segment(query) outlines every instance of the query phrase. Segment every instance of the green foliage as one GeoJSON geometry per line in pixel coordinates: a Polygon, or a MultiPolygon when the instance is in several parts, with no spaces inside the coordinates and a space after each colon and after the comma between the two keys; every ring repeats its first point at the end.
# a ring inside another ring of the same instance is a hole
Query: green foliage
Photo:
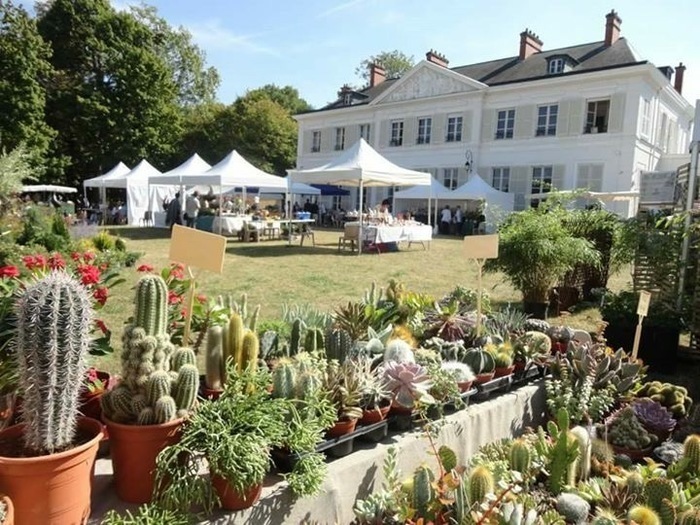
{"type": "Polygon", "coordinates": [[[384,51],[369,57],[361,62],[355,70],[355,74],[360,78],[367,83],[369,82],[369,67],[374,63],[380,64],[386,71],[387,78],[397,78],[408,72],[414,65],[414,57],[406,54],[398,50],[384,51]]]}
{"type": "Polygon", "coordinates": [[[557,495],[561,493],[569,478],[569,472],[571,467],[578,458],[579,450],[576,440],[569,436],[569,413],[564,409],[560,409],[557,413],[556,419],[557,423],[550,421],[548,425],[548,432],[553,442],[548,444],[544,438],[544,434],[540,429],[538,445],[540,455],[546,457],[549,472],[548,487],[551,493],[557,495]]]}
{"type": "Polygon", "coordinates": [[[247,92],[246,97],[251,98],[266,98],[276,103],[288,111],[292,115],[308,111],[313,109],[306,100],[300,97],[298,90],[290,86],[279,87],[273,84],[268,84],[258,88],[254,89],[247,92]]]}
{"type": "MultiPolygon", "coordinates": [[[[637,308],[640,293],[629,290],[624,290],[617,293],[608,292],[604,294],[600,310],[602,318],[608,323],[616,327],[635,327],[638,321],[637,308]]],[[[681,328],[683,320],[681,315],[658,297],[652,296],[649,307],[648,314],[645,320],[645,325],[674,328],[681,328]]]]}
{"type": "Polygon", "coordinates": [[[134,514],[127,510],[125,515],[121,515],[114,510],[108,512],[100,523],[100,525],[190,525],[195,522],[189,516],[180,514],[167,509],[163,509],[154,504],[141,505],[134,514]]]}
{"type": "Polygon", "coordinates": [[[107,251],[115,249],[116,239],[105,230],[101,230],[97,235],[92,238],[92,243],[97,250],[101,252],[107,251]]]}

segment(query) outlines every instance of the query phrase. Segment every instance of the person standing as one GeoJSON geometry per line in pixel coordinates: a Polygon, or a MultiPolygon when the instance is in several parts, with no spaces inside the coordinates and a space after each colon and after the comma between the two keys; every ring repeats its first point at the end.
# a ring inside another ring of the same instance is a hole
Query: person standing
{"type": "Polygon", "coordinates": [[[440,229],[442,234],[449,234],[450,230],[450,226],[452,219],[452,214],[449,205],[445,205],[445,206],[441,212],[441,225],[440,229]]]}
{"type": "Polygon", "coordinates": [[[463,214],[460,206],[458,205],[456,208],[453,219],[454,225],[454,231],[455,235],[459,236],[462,232],[463,214]]]}
{"type": "Polygon", "coordinates": [[[166,224],[168,224],[171,230],[175,224],[182,225],[181,214],[182,210],[180,200],[180,193],[178,192],[175,196],[168,204],[166,215],[166,224]]]}
{"type": "Polygon", "coordinates": [[[194,228],[195,222],[198,215],[199,210],[201,206],[199,200],[199,194],[196,190],[193,194],[187,196],[185,206],[185,218],[187,227],[194,228]]]}

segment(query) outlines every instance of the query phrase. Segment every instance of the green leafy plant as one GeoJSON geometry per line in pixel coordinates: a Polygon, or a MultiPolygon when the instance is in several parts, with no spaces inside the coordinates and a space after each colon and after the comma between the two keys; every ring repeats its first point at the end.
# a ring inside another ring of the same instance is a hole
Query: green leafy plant
{"type": "Polygon", "coordinates": [[[194,523],[190,516],[177,513],[173,511],[161,508],[153,504],[147,504],[139,507],[137,511],[133,514],[127,510],[125,515],[121,515],[114,510],[108,512],[100,523],[100,525],[190,525],[194,523]]]}

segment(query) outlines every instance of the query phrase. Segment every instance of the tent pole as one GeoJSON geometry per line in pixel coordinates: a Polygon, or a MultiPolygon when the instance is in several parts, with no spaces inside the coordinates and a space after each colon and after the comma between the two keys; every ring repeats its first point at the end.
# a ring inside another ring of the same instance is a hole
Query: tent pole
{"type": "Polygon", "coordinates": [[[291,195],[288,190],[285,194],[285,205],[287,214],[288,224],[288,247],[291,247],[292,243],[292,234],[291,209],[292,211],[291,202],[291,195]]]}
{"type": "Polygon", "coordinates": [[[432,202],[432,188],[428,199],[428,225],[432,226],[432,206],[431,208],[432,202]]]}
{"type": "Polygon", "coordinates": [[[358,243],[358,255],[361,255],[362,251],[363,239],[363,181],[361,178],[359,189],[359,214],[358,243]]]}
{"type": "Polygon", "coordinates": [[[222,236],[222,219],[223,197],[223,186],[222,181],[220,181],[219,190],[219,204],[218,208],[219,222],[218,234],[222,236]]]}

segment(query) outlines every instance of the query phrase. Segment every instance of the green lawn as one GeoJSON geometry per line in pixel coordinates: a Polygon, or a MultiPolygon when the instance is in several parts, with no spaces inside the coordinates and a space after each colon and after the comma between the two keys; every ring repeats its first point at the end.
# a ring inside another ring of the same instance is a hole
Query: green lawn
{"type": "MultiPolygon", "coordinates": [[[[440,297],[458,285],[476,289],[476,270],[473,262],[464,258],[461,239],[441,237],[434,240],[427,251],[418,244],[397,253],[352,255],[349,251],[338,253],[337,246],[339,231],[316,230],[316,246],[295,244],[290,247],[286,241],[266,241],[245,244],[233,238],[228,241],[224,272],[220,275],[195,271],[199,291],[208,295],[248,293],[249,304],[262,304],[261,319],[280,318],[283,303],[311,304],[320,309],[331,310],[345,302],[358,299],[373,281],[383,287],[391,278],[402,282],[410,289],[440,297]]],[[[169,234],[168,229],[120,227],[109,230],[125,239],[128,249],[144,253],[139,263],[147,263],[159,268],[168,264],[169,234]]],[[[101,315],[114,331],[114,337],[118,346],[124,321],[131,313],[133,298],[131,288],[140,275],[133,269],[127,269],[123,272],[127,282],[116,287],[101,315]]],[[[520,302],[520,294],[510,286],[502,274],[485,274],[484,285],[495,307],[520,302]]],[[[588,308],[567,317],[567,325],[594,330],[600,318],[596,309],[588,308]]],[[[620,274],[611,279],[610,288],[621,288],[629,279],[629,274],[620,274]]],[[[108,357],[99,365],[113,369],[113,358],[108,357]]]]}

